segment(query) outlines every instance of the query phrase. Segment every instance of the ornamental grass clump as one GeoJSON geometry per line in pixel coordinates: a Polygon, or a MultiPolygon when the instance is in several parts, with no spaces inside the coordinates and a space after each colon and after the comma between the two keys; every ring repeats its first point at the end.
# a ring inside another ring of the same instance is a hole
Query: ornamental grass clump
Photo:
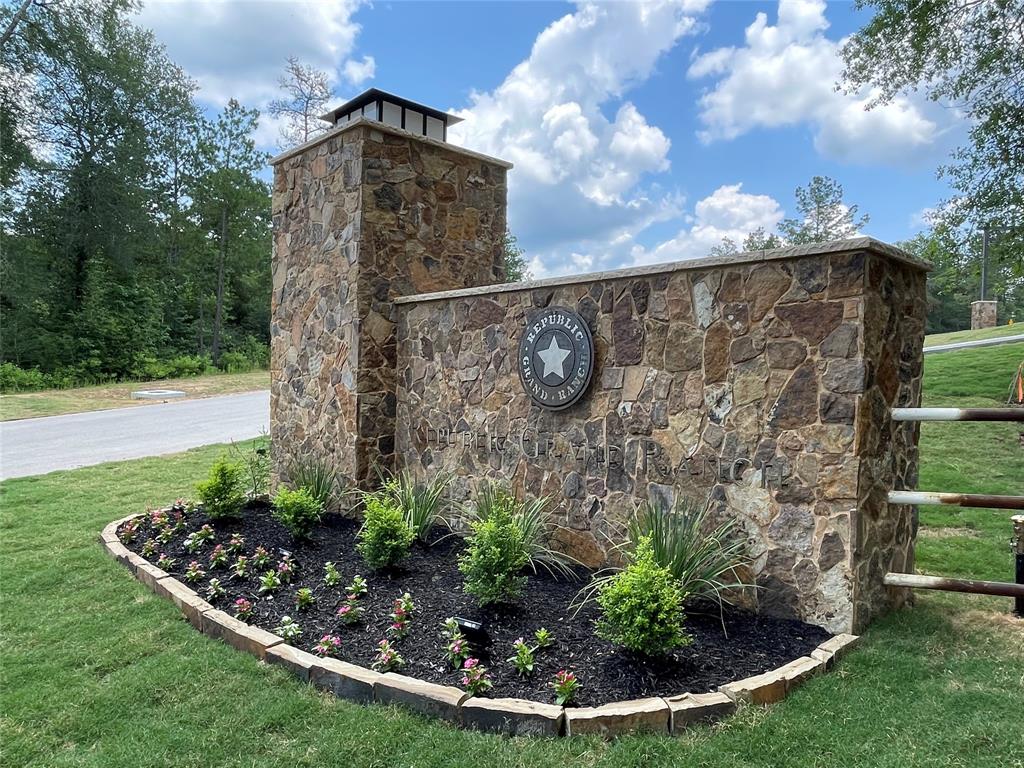
{"type": "Polygon", "coordinates": [[[459,568],[465,577],[464,588],[466,592],[475,596],[479,604],[484,605],[513,601],[520,596],[527,580],[521,572],[529,560],[522,531],[513,520],[511,504],[501,503],[492,506],[486,517],[477,519],[471,522],[472,533],[468,538],[466,549],[459,557],[459,568]]]}
{"type": "Polygon", "coordinates": [[[431,529],[436,523],[443,522],[441,512],[443,497],[452,480],[451,475],[444,473],[436,474],[427,484],[417,484],[411,473],[406,469],[383,482],[383,492],[401,510],[408,526],[420,542],[427,543],[431,529]]]}
{"type": "Polygon", "coordinates": [[[229,461],[225,456],[221,456],[212,466],[207,479],[197,485],[197,491],[205,512],[213,519],[231,518],[238,515],[247,499],[242,471],[239,465],[229,461]]]}
{"type": "Polygon", "coordinates": [[[305,488],[300,488],[293,490],[281,487],[274,498],[273,516],[287,528],[294,539],[300,539],[307,538],[314,528],[320,522],[324,509],[323,504],[305,488]]]}
{"type": "Polygon", "coordinates": [[[650,537],[643,537],[638,544],[631,563],[626,569],[607,580],[600,589],[597,598],[602,613],[597,625],[597,635],[630,651],[649,656],[662,655],[692,641],[683,629],[684,617],[682,603],[685,596],[669,569],[657,563],[650,537]]]}
{"type": "Polygon", "coordinates": [[[372,568],[379,569],[394,566],[407,556],[415,534],[409,527],[400,508],[385,494],[366,494],[365,499],[365,511],[363,524],[357,534],[358,542],[356,549],[363,558],[372,568]]]}
{"type": "Polygon", "coordinates": [[[292,483],[296,489],[303,490],[319,502],[321,509],[325,511],[332,509],[338,499],[338,490],[341,484],[337,470],[320,460],[309,457],[294,461],[287,471],[292,483]]]}
{"type": "Polygon", "coordinates": [[[531,571],[536,574],[540,566],[550,574],[567,578],[576,578],[571,565],[579,565],[578,561],[552,548],[549,544],[550,532],[554,526],[551,514],[547,511],[548,500],[543,498],[518,501],[512,493],[497,484],[485,483],[478,489],[474,508],[469,512],[470,521],[484,521],[497,511],[509,514],[514,525],[519,529],[531,571]]]}

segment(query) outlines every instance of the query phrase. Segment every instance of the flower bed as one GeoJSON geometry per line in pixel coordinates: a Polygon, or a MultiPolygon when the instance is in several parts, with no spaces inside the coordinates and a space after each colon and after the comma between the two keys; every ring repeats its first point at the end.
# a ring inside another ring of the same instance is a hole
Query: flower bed
{"type": "Polygon", "coordinates": [[[465,672],[448,661],[443,622],[453,615],[481,622],[491,642],[471,649],[491,684],[480,696],[513,697],[553,704],[557,696],[551,684],[560,670],[573,673],[581,685],[572,704],[586,707],[639,698],[709,692],[739,679],[761,675],[814,652],[831,635],[809,624],[731,610],[721,619],[717,611],[688,610],[684,627],[693,641],[655,661],[623,651],[594,634],[597,607],[591,603],[573,617],[570,602],[591,575],[580,568],[575,581],[554,578],[543,572],[531,574],[521,597],[513,605],[482,608],[463,589],[463,578],[456,564],[464,542],[435,527],[427,545],[416,542],[400,568],[372,571],[355,550],[357,521],[328,515],[308,539],[296,542],[263,504],[249,504],[238,519],[210,520],[202,511],[186,514],[179,529],[156,543],[157,530],[149,517],[138,518],[118,530],[120,540],[131,550],[159,566],[205,598],[212,606],[234,616],[239,599],[247,602],[251,610],[244,618],[251,625],[281,635],[285,615],[302,631],[287,643],[310,653],[317,648],[338,659],[369,669],[380,654],[379,642],[386,638],[403,663],[391,670],[424,681],[466,689],[465,672]],[[509,659],[516,655],[516,639],[535,646],[534,634],[543,627],[553,635],[551,646],[534,651],[533,672],[523,676],[509,659]],[[357,574],[366,579],[366,593],[351,601],[345,591],[357,574]],[[324,583],[326,562],[332,562],[339,577],[332,586],[324,583]],[[396,622],[396,600],[408,592],[413,608],[404,607],[396,622]],[[337,612],[345,605],[362,610],[356,622],[337,612]],[[301,608],[295,599],[301,589],[308,589],[313,602],[301,608]],[[245,576],[235,576],[232,572],[240,556],[248,558],[245,576]],[[267,565],[257,567],[253,558],[259,546],[268,553],[267,565]],[[278,572],[280,564],[293,573],[266,579],[266,571],[278,572]],[[221,557],[210,558],[229,550],[226,564],[221,557]],[[219,589],[209,589],[214,578],[219,589]]]}

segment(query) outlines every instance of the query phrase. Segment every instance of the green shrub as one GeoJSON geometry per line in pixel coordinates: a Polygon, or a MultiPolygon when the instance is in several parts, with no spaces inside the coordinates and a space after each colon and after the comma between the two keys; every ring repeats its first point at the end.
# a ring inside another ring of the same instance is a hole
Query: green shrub
{"type": "Polygon", "coordinates": [[[447,474],[437,474],[426,484],[417,484],[409,470],[404,470],[386,481],[383,490],[402,511],[408,525],[418,539],[425,543],[434,524],[442,520],[440,512],[443,496],[451,481],[451,476],[447,474]]]}
{"type": "Polygon", "coordinates": [[[303,488],[319,501],[325,511],[333,509],[337,499],[340,479],[336,470],[325,462],[312,458],[305,458],[293,462],[288,471],[293,486],[297,488],[303,488]]]}
{"type": "Polygon", "coordinates": [[[487,520],[495,510],[501,510],[508,513],[521,534],[531,570],[536,574],[538,566],[542,567],[552,575],[559,575],[569,578],[575,577],[570,564],[580,564],[572,558],[551,548],[549,542],[550,531],[553,526],[550,514],[547,510],[548,500],[543,498],[520,501],[510,492],[499,485],[487,483],[481,486],[476,495],[475,507],[470,518],[479,521],[487,520]]]}
{"type": "Polygon", "coordinates": [[[233,517],[238,514],[246,499],[242,469],[239,465],[228,460],[225,456],[221,456],[212,466],[207,479],[197,485],[197,492],[207,514],[214,519],[233,517]]]}
{"type": "Polygon", "coordinates": [[[402,512],[394,502],[384,494],[368,494],[364,497],[365,511],[363,524],[358,533],[357,551],[372,568],[381,568],[395,565],[407,555],[415,535],[407,524],[402,512]]]}
{"type": "Polygon", "coordinates": [[[709,506],[682,499],[672,508],[646,503],[642,505],[630,522],[628,528],[629,549],[636,552],[640,541],[646,538],[650,540],[655,562],[669,570],[682,592],[691,599],[702,598],[721,603],[725,600],[724,592],[735,583],[734,570],[746,561],[743,555],[744,542],[734,534],[736,520],[731,517],[717,527],[711,527],[709,506]]]}
{"type": "Polygon", "coordinates": [[[629,650],[647,655],[660,655],[692,641],[683,629],[684,616],[682,606],[684,596],[670,570],[656,562],[651,539],[645,536],[638,544],[631,563],[625,570],[606,581],[601,588],[597,597],[602,613],[597,626],[598,635],[629,650]]]}
{"type": "Polygon", "coordinates": [[[319,522],[323,513],[323,505],[304,488],[292,490],[281,487],[274,498],[274,505],[273,516],[287,528],[295,539],[307,537],[319,522]]]}
{"type": "Polygon", "coordinates": [[[472,534],[468,539],[466,549],[459,559],[459,567],[465,578],[464,587],[467,592],[474,595],[481,605],[511,601],[520,596],[527,578],[519,573],[529,561],[529,554],[526,548],[522,531],[513,517],[514,499],[507,497],[492,505],[488,510],[486,518],[471,521],[472,534]]]}
{"type": "Polygon", "coordinates": [[[220,357],[219,366],[223,371],[231,373],[244,373],[253,370],[255,366],[245,355],[239,352],[224,352],[220,357]]]}

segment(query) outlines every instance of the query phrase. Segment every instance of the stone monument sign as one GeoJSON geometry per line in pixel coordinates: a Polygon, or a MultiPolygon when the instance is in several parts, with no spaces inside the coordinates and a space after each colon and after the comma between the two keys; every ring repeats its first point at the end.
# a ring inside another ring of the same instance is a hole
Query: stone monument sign
{"type": "Polygon", "coordinates": [[[904,598],[881,583],[886,571],[913,571],[916,509],[887,503],[888,490],[917,487],[917,423],[890,421],[889,408],[919,406],[925,311],[925,264],[889,245],[865,238],[516,284],[501,284],[507,163],[448,144],[443,138],[454,117],[373,90],[330,114],[336,125],[324,135],[274,159],[274,245],[272,327],[272,434],[276,477],[287,479],[290,461],[299,455],[331,463],[352,485],[372,485],[376,467],[409,470],[422,479],[442,471],[456,474],[455,493],[465,498],[483,479],[502,480],[520,494],[549,497],[560,526],[554,543],[591,567],[606,562],[638,502],[710,498],[716,516],[736,518],[745,537],[759,610],[817,623],[834,631],[856,631],[904,598]],[[433,137],[421,131],[423,114],[441,122],[433,137]]]}

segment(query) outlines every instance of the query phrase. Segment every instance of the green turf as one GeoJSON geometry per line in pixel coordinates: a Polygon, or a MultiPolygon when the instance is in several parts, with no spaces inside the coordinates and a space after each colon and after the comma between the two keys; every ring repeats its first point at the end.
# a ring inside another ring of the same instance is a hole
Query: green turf
{"type": "Polygon", "coordinates": [[[924,347],[929,347],[944,344],[994,338],[1011,335],[1024,334],[1024,324],[1018,322],[1013,325],[1003,325],[985,329],[956,331],[929,335],[925,337],[924,347]]]}
{"type": "MultiPolygon", "coordinates": [[[[139,460],[9,481],[0,486],[0,644],[0,762],[5,766],[202,766],[342,766],[346,768],[534,766],[660,767],[665,766],[830,766],[869,767],[944,766],[1024,768],[1024,623],[1008,616],[1009,600],[921,593],[915,606],[875,623],[857,649],[832,673],[812,680],[783,703],[766,709],[750,708],[712,728],[698,728],[679,738],[627,737],[609,743],[591,737],[560,740],[508,739],[466,732],[392,708],[357,706],[319,693],[284,673],[201,635],[103,553],[95,538],[105,522],[188,493],[221,448],[207,447],[176,456],[139,460]]],[[[1008,425],[930,424],[923,428],[921,488],[1021,492],[1022,451],[1008,425]]],[[[1008,577],[1008,513],[923,508],[919,560],[922,570],[987,578],[1008,577]]],[[[972,404],[986,405],[988,350],[964,351],[961,366],[929,358],[926,369],[927,403],[943,404],[966,370],[979,389],[972,404]]]]}

